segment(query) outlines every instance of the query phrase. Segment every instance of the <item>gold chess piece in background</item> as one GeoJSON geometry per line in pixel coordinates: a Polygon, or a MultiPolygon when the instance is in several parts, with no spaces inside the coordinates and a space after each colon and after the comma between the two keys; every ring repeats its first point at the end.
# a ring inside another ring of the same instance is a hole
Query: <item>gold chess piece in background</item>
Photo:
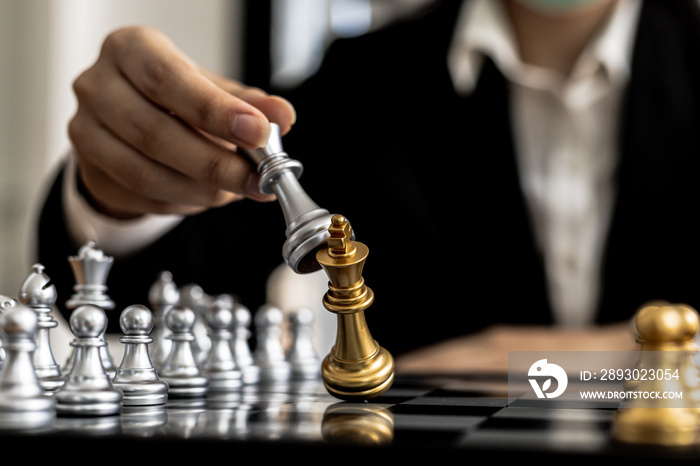
{"type": "Polygon", "coordinates": [[[694,360],[697,349],[694,339],[700,327],[700,317],[695,309],[685,304],[657,303],[643,307],[635,316],[635,325],[639,335],[640,355],[639,373],[648,371],[649,376],[637,383],[634,389],[637,395],[621,405],[613,421],[613,437],[618,441],[639,444],[651,444],[667,446],[685,446],[697,444],[700,431],[700,420],[697,401],[697,367],[694,360]],[[681,393],[681,396],[665,396],[681,393]],[[651,397],[655,393],[663,396],[651,397]]]}
{"type": "Polygon", "coordinates": [[[329,289],[323,299],[324,308],[337,315],[337,332],[335,344],[322,363],[322,378],[327,389],[333,396],[348,401],[360,401],[377,396],[385,391],[391,386],[394,376],[394,357],[373,339],[367,325],[364,312],[374,301],[374,292],[364,284],[362,272],[369,250],[363,243],[352,241],[352,230],[348,221],[342,215],[334,215],[328,228],[330,236],[327,242],[328,248],[317,251],[316,258],[329,278],[329,289]]]}

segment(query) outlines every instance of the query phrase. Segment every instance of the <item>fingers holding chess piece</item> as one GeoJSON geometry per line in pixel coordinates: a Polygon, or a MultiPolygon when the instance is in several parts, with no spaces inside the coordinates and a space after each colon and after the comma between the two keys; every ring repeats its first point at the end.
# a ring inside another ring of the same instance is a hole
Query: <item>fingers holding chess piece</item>
{"type": "Polygon", "coordinates": [[[365,317],[365,310],[370,307],[374,300],[374,294],[370,288],[365,285],[362,275],[363,268],[369,252],[367,246],[359,242],[352,241],[352,228],[344,216],[334,215],[329,230],[328,249],[318,251],[316,257],[329,278],[329,289],[323,299],[324,308],[337,315],[337,333],[335,343],[330,353],[322,362],[322,377],[328,392],[340,399],[351,401],[360,401],[377,396],[385,391],[391,386],[394,376],[394,360],[392,355],[372,338],[365,317]]]}
{"type": "Polygon", "coordinates": [[[319,207],[302,188],[298,180],[304,168],[300,162],[289,157],[283,149],[278,125],[271,123],[271,134],[266,145],[255,149],[239,149],[256,164],[260,177],[259,188],[262,193],[275,194],[282,209],[287,228],[285,232],[287,239],[283,246],[283,259],[296,273],[303,274],[316,271],[320,268],[314,255],[318,247],[322,247],[326,241],[332,216],[328,211],[319,207]]]}

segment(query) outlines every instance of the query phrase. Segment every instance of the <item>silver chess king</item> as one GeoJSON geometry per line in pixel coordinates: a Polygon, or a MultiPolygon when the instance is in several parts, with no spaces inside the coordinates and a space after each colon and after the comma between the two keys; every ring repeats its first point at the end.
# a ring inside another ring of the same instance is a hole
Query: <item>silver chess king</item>
{"type": "Polygon", "coordinates": [[[271,134],[266,146],[255,149],[241,149],[256,165],[260,176],[259,188],[262,193],[276,195],[283,212],[287,228],[285,233],[287,238],[283,246],[283,256],[286,263],[297,273],[303,274],[313,272],[321,268],[315,258],[315,254],[318,248],[326,243],[332,216],[328,211],[319,207],[302,188],[298,180],[303,171],[303,165],[298,161],[290,158],[282,146],[279,127],[271,122],[271,134]]]}

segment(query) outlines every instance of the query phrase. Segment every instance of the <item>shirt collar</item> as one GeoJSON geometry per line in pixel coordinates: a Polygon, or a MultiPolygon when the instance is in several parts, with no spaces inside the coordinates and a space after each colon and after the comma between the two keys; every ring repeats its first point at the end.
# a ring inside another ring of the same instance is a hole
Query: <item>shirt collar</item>
{"type": "MultiPolygon", "coordinates": [[[[553,72],[525,64],[520,59],[514,35],[505,11],[500,1],[486,0],[472,0],[464,3],[460,11],[454,36],[448,56],[448,64],[454,85],[458,92],[468,93],[475,87],[485,55],[490,57],[509,81],[536,87],[550,87],[560,80],[553,72]]],[[[570,79],[578,79],[602,67],[611,85],[625,82],[629,75],[632,50],[638,15],[641,4],[640,0],[620,0],[604,27],[581,55],[570,75],[570,79]]]]}

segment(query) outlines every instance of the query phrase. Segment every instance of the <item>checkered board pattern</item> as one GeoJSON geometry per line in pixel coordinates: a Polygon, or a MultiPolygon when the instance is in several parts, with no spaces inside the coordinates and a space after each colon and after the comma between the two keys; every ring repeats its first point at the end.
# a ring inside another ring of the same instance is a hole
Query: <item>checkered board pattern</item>
{"type": "Polygon", "coordinates": [[[559,457],[563,460],[646,460],[663,461],[665,465],[674,462],[699,461],[700,447],[663,447],[656,445],[623,444],[614,440],[611,435],[614,418],[620,406],[620,401],[600,400],[543,400],[513,396],[513,386],[509,387],[507,377],[478,375],[471,377],[430,377],[400,378],[389,391],[369,403],[384,404],[393,417],[393,432],[392,447],[398,448],[431,450],[450,457],[519,460],[559,457]]]}
{"type": "Polygon", "coordinates": [[[501,377],[398,377],[386,393],[365,402],[356,403],[340,401],[327,393],[320,381],[247,388],[232,393],[214,394],[202,399],[171,399],[166,406],[145,408],[124,407],[119,415],[96,418],[72,418],[58,417],[52,426],[39,432],[0,432],[0,441],[31,439],[32,445],[59,439],[64,449],[84,444],[84,440],[112,442],[119,448],[128,448],[129,444],[155,446],[160,455],[179,452],[252,451],[261,457],[267,453],[278,455],[288,450],[306,455],[315,453],[357,454],[367,448],[365,454],[399,456],[419,451],[435,452],[438,458],[455,455],[466,459],[479,457],[523,459],[561,456],[565,458],[657,458],[667,463],[673,460],[700,459],[700,449],[670,449],[651,446],[618,444],[610,438],[610,429],[619,404],[605,401],[587,402],[513,399],[508,397],[508,383],[501,377]]]}
{"type": "Polygon", "coordinates": [[[598,402],[584,403],[531,400],[509,399],[507,381],[499,377],[451,378],[438,378],[427,380],[419,378],[402,380],[385,394],[371,402],[378,403],[388,402],[387,407],[394,417],[394,445],[412,445],[421,444],[428,448],[492,450],[496,452],[510,451],[519,453],[551,451],[555,449],[571,454],[599,454],[610,447],[610,425],[619,404],[614,402],[598,402]]]}

